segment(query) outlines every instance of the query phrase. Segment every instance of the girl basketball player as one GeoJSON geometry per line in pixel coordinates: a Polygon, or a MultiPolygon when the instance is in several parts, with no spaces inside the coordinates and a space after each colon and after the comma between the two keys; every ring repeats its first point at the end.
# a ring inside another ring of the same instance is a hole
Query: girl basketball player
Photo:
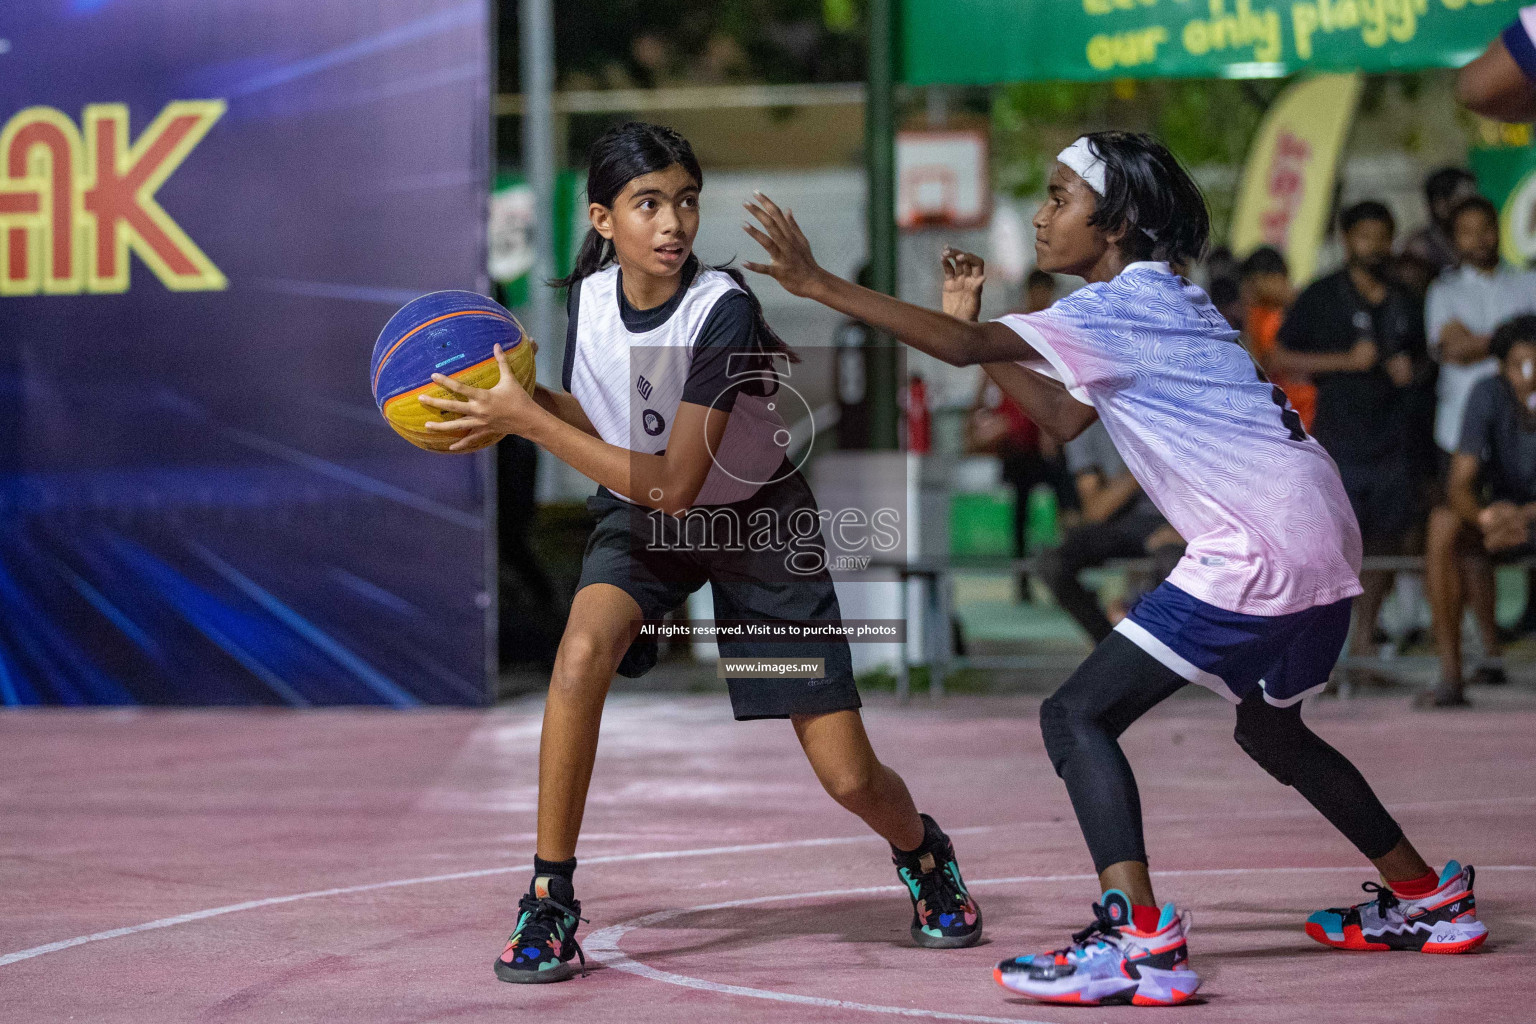
{"type": "MultiPolygon", "coordinates": [[[[541,388],[530,398],[505,367],[495,388],[480,391],[438,374],[432,378],[462,399],[422,401],[461,416],[433,428],[466,433],[463,443],[514,433],[528,438],[601,485],[587,505],[597,519],[553,672],[544,715],[540,755],[537,848],[530,886],[495,973],[510,982],[557,982],[573,975],[580,905],[574,891],[575,852],[595,756],[602,708],[614,672],[638,677],[656,661],[656,642],[637,639],[642,622],[660,620],[707,581],[711,586],[717,620],[840,623],[838,601],[824,560],[814,495],[783,454],[784,425],[773,406],[772,360],[792,358],[738,274],[709,267],[693,256],[703,175],[690,145],[671,129],[632,122],[608,132],[592,148],[588,185],[590,228],[570,277],[563,393],[541,388]]],[[[876,757],[862,725],[847,643],[843,638],[787,643],[721,638],[722,657],[823,659],[822,678],[733,678],[727,683],[737,719],[788,718],[825,791],[887,840],[914,909],[912,939],[927,947],[968,947],[981,939],[981,915],[964,887],[950,841],[930,816],[919,814],[902,779],[876,757]]]]}
{"type": "MultiPolygon", "coordinates": [[[[1044,740],[1056,771],[1065,782],[1102,884],[1092,922],[1060,950],[1002,961],[993,974],[1004,987],[1050,1002],[1166,1005],[1190,999],[1200,982],[1188,963],[1184,923],[1171,902],[1158,909],[1149,877],[1136,782],[1116,739],[1135,720],[1188,682],[1204,684],[1236,704],[1236,740],[1267,772],[1296,789],[1372,861],[1387,884],[1364,883],[1373,898],[1356,906],[1317,912],[1305,924],[1308,934],[1327,945],[1350,949],[1461,953],[1482,944],[1488,932],[1474,911],[1473,870],[1451,861],[1438,874],[1422,859],[1354,766],[1302,723],[1300,702],[1324,685],[1344,643],[1360,564],[1360,535],[1336,469],[1322,448],[1305,433],[1281,390],[1265,383],[1208,297],[1169,268],[1201,258],[1208,240],[1208,214],[1198,186],[1160,143],[1145,135],[1106,131],[1081,138],[1059,156],[1035,224],[1038,266],[1050,272],[1084,277],[1089,285],[1041,312],[981,324],[916,307],[841,280],[819,268],[793,216],[762,196],[747,208],[761,226],[745,228],[768,252],[772,263],[746,267],[954,365],[982,364],[1042,428],[1069,439],[1100,416],[1132,473],[1189,547],[1170,578],[1140,602],[1040,709],[1044,740]]],[[[981,286],[974,259],[949,260],[947,292],[981,286]]]]}

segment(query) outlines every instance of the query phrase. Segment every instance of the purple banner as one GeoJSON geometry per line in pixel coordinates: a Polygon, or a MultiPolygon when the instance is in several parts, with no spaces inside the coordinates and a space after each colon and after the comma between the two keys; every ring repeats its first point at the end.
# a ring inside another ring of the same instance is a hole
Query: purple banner
{"type": "Polygon", "coordinates": [[[490,159],[490,12],[484,0],[372,0],[363,4],[288,0],[39,0],[11,6],[0,28],[0,701],[9,704],[483,704],[489,700],[495,638],[492,456],[446,456],[417,451],[384,425],[369,395],[368,362],[374,338],[393,310],[417,294],[446,287],[485,291],[485,211],[490,159]]]}

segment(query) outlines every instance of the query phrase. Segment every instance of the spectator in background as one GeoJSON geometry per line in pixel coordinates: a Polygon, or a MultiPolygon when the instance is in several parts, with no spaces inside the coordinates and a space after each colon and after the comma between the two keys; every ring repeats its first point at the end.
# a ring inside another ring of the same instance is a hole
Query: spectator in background
{"type": "MultiPolygon", "coordinates": [[[[1512,269],[1501,264],[1499,218],[1494,205],[1479,195],[1461,201],[1451,216],[1452,236],[1461,266],[1444,274],[1431,286],[1426,303],[1426,326],[1430,353],[1441,362],[1434,434],[1441,460],[1442,502],[1448,464],[1459,443],[1467,400],[1477,383],[1498,373],[1498,361],[1489,349],[1494,328],[1520,314],[1536,312],[1536,274],[1512,269]]],[[[1477,572],[1461,581],[1484,632],[1497,629],[1493,616],[1493,573],[1485,560],[1470,567],[1477,572]]],[[[1536,590],[1528,574],[1526,609],[1520,630],[1536,630],[1536,590]]],[[[1498,666],[1483,666],[1491,673],[1498,666]]]]}
{"type": "Polygon", "coordinates": [[[1067,459],[1081,503],[1082,523],[1067,532],[1061,546],[1039,556],[1040,573],[1061,607],[1088,633],[1096,645],[1111,633],[1113,625],[1096,598],[1077,578],[1081,570],[1102,565],[1110,559],[1152,556],[1155,563],[1149,589],[1161,583],[1183,557],[1185,543],[1169,525],[1126,468],[1102,422],[1095,422],[1083,433],[1065,445],[1067,459]]]}
{"type": "MultiPolygon", "coordinates": [[[[1318,392],[1312,433],[1334,459],[1359,523],[1366,555],[1400,555],[1411,532],[1420,524],[1420,488],[1413,472],[1412,447],[1414,437],[1410,394],[1426,361],[1422,309],[1411,293],[1390,279],[1394,225],[1390,210],[1369,200],[1344,209],[1339,220],[1347,260],[1345,268],[1314,283],[1303,291],[1282,321],[1272,362],[1282,375],[1310,377],[1318,392]]],[[[1349,644],[1352,656],[1369,656],[1379,610],[1391,584],[1392,573],[1377,571],[1360,574],[1364,592],[1355,604],[1356,620],[1349,644]]],[[[1349,673],[1354,682],[1386,682],[1375,674],[1356,670],[1349,673]]]]}
{"type": "Polygon", "coordinates": [[[1023,312],[1028,313],[1038,312],[1047,308],[1056,300],[1057,283],[1054,275],[1035,267],[1028,275],[1025,283],[1023,312]]]}
{"type": "MultiPolygon", "coordinates": [[[[1532,523],[1536,521],[1536,316],[1525,314],[1502,324],[1493,334],[1488,348],[1499,367],[1494,376],[1478,381],[1467,401],[1462,431],[1450,463],[1446,504],[1432,511],[1429,530],[1427,572],[1440,664],[1440,680],[1436,688],[1420,697],[1421,706],[1451,707],[1466,705],[1461,658],[1461,624],[1465,603],[1486,605],[1477,616],[1486,658],[1497,659],[1501,652],[1497,629],[1492,626],[1493,592],[1463,590],[1464,564],[1469,561],[1490,576],[1493,564],[1532,554],[1532,523]]],[[[1506,679],[1496,659],[1480,667],[1473,682],[1502,683],[1506,679]]]]}
{"type": "Polygon", "coordinates": [[[1241,298],[1241,291],[1238,280],[1232,276],[1212,279],[1208,292],[1211,302],[1234,329],[1241,332],[1245,329],[1245,311],[1241,298]]]}
{"type": "MultiPolygon", "coordinates": [[[[1235,279],[1238,275],[1239,264],[1229,246],[1217,244],[1206,256],[1203,268],[1208,292],[1215,282],[1224,278],[1235,279]]],[[[1185,274],[1185,270],[1179,270],[1180,274],[1185,274]]]]}
{"type": "Polygon", "coordinates": [[[1406,238],[1402,252],[1432,269],[1431,278],[1458,264],[1458,252],[1453,238],[1452,213],[1462,202],[1477,195],[1477,180],[1470,171],[1455,167],[1443,167],[1428,175],[1423,185],[1430,221],[1406,238]]]}
{"type": "Polygon", "coordinates": [[[1276,365],[1274,356],[1281,323],[1294,295],[1285,258],[1275,247],[1264,245],[1254,250],[1240,265],[1240,286],[1245,319],[1243,327],[1245,345],[1270,381],[1283,389],[1306,429],[1311,432],[1316,406],[1316,389],[1308,380],[1284,374],[1276,365]]]}
{"type": "Polygon", "coordinates": [[[1501,264],[1499,215],[1492,203],[1479,195],[1464,199],[1452,212],[1450,224],[1459,266],[1445,273],[1430,287],[1426,303],[1426,328],[1429,353],[1441,363],[1434,440],[1446,455],[1457,450],[1465,407],[1470,393],[1479,381],[1498,373],[1498,361],[1490,350],[1491,337],[1497,326],[1520,314],[1536,312],[1536,274],[1509,268],[1501,264]]]}

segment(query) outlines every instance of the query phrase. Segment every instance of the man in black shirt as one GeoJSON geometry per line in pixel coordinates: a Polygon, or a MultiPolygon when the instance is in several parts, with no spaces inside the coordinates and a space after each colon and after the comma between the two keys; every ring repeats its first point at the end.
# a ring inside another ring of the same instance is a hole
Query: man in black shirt
{"type": "MultiPolygon", "coordinates": [[[[1413,392],[1427,364],[1422,309],[1411,293],[1390,279],[1394,225],[1390,212],[1381,203],[1366,201],[1344,209],[1339,219],[1347,261],[1345,268],[1312,284],[1298,297],[1280,328],[1273,364],[1282,374],[1312,378],[1318,391],[1313,433],[1337,464],[1359,524],[1367,556],[1398,554],[1419,520],[1419,497],[1414,466],[1417,455],[1413,392]]],[[[1376,619],[1393,577],[1389,572],[1362,572],[1363,594],[1356,602],[1350,654],[1368,656],[1376,619]]]]}
{"type": "MultiPolygon", "coordinates": [[[[1472,560],[1475,566],[1521,558],[1532,553],[1532,523],[1536,521],[1536,314],[1515,317],[1496,328],[1488,347],[1500,363],[1500,373],[1477,384],[1468,400],[1457,450],[1452,455],[1445,505],[1431,513],[1428,541],[1427,572],[1441,672],[1438,688],[1421,696],[1421,705],[1449,707],[1466,705],[1461,660],[1461,626],[1465,599],[1478,594],[1464,594],[1457,560],[1472,560]]],[[[1493,621],[1490,614],[1478,616],[1486,657],[1497,658],[1500,653],[1498,630],[1480,624],[1493,621]]],[[[1501,672],[1479,672],[1474,681],[1503,682],[1501,672]]]]}

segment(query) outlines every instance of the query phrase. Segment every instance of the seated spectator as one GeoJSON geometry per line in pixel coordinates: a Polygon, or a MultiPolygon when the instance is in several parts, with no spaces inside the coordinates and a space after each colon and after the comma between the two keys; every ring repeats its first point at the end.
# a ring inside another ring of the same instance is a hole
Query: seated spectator
{"type": "Polygon", "coordinates": [[[1451,459],[1446,504],[1431,513],[1426,567],[1440,662],[1440,680],[1435,689],[1421,696],[1421,705],[1450,708],[1467,704],[1461,661],[1461,621],[1467,598],[1489,604],[1478,618],[1486,659],[1473,682],[1503,683],[1499,634],[1492,624],[1492,589],[1464,591],[1459,562],[1471,562],[1476,569],[1490,574],[1492,565],[1532,554],[1532,523],[1536,521],[1536,315],[1526,314],[1507,322],[1495,330],[1488,346],[1499,367],[1497,374],[1476,384],[1466,404],[1462,433],[1451,459]]]}
{"type": "MultiPolygon", "coordinates": [[[[1496,208],[1480,195],[1463,200],[1451,214],[1451,233],[1460,266],[1447,272],[1431,286],[1426,303],[1426,328],[1430,354],[1441,363],[1435,419],[1435,438],[1439,460],[1439,500],[1444,501],[1445,478],[1452,452],[1457,450],[1467,399],[1478,382],[1498,373],[1498,361],[1490,354],[1489,344],[1494,328],[1520,314],[1536,312],[1536,275],[1501,265],[1499,219],[1496,208]]],[[[1470,599],[1474,611],[1489,618],[1482,624],[1485,631],[1496,628],[1491,617],[1493,577],[1489,571],[1463,581],[1464,588],[1483,588],[1489,592],[1470,599]]],[[[1528,600],[1525,631],[1536,629],[1536,602],[1528,600]]],[[[1528,579],[1528,592],[1536,595],[1528,579]]]]}
{"type": "Polygon", "coordinates": [[[1276,248],[1267,245],[1256,248],[1240,265],[1240,285],[1245,316],[1243,340],[1251,355],[1271,382],[1282,388],[1306,429],[1311,432],[1316,406],[1316,388],[1307,380],[1285,374],[1276,366],[1275,353],[1281,323],[1294,295],[1285,258],[1276,248]]]}
{"type": "MultiPolygon", "coordinates": [[[[1411,293],[1390,278],[1394,224],[1390,211],[1380,203],[1368,201],[1344,209],[1339,218],[1347,260],[1345,268],[1305,288],[1283,320],[1272,360],[1280,374],[1309,377],[1318,388],[1313,434],[1334,459],[1361,530],[1366,555],[1402,555],[1412,533],[1422,524],[1421,486],[1414,471],[1416,433],[1412,389],[1422,386],[1422,371],[1433,368],[1425,356],[1422,306],[1411,293]]],[[[1357,600],[1349,654],[1362,658],[1371,655],[1378,615],[1392,581],[1392,572],[1362,572],[1363,594],[1357,600]]],[[[1377,673],[1352,668],[1347,676],[1354,684],[1383,684],[1391,681],[1377,673]]]]}
{"type": "Polygon", "coordinates": [[[1102,565],[1112,558],[1140,558],[1150,554],[1154,560],[1152,587],[1162,582],[1183,556],[1185,543],[1167,523],[1127,469],[1102,422],[1096,422],[1065,446],[1068,465],[1074,476],[1080,500],[1082,523],[1067,532],[1061,546],[1039,556],[1039,572],[1061,607],[1098,643],[1114,629],[1096,597],[1085,589],[1078,577],[1081,570],[1102,565]]]}

